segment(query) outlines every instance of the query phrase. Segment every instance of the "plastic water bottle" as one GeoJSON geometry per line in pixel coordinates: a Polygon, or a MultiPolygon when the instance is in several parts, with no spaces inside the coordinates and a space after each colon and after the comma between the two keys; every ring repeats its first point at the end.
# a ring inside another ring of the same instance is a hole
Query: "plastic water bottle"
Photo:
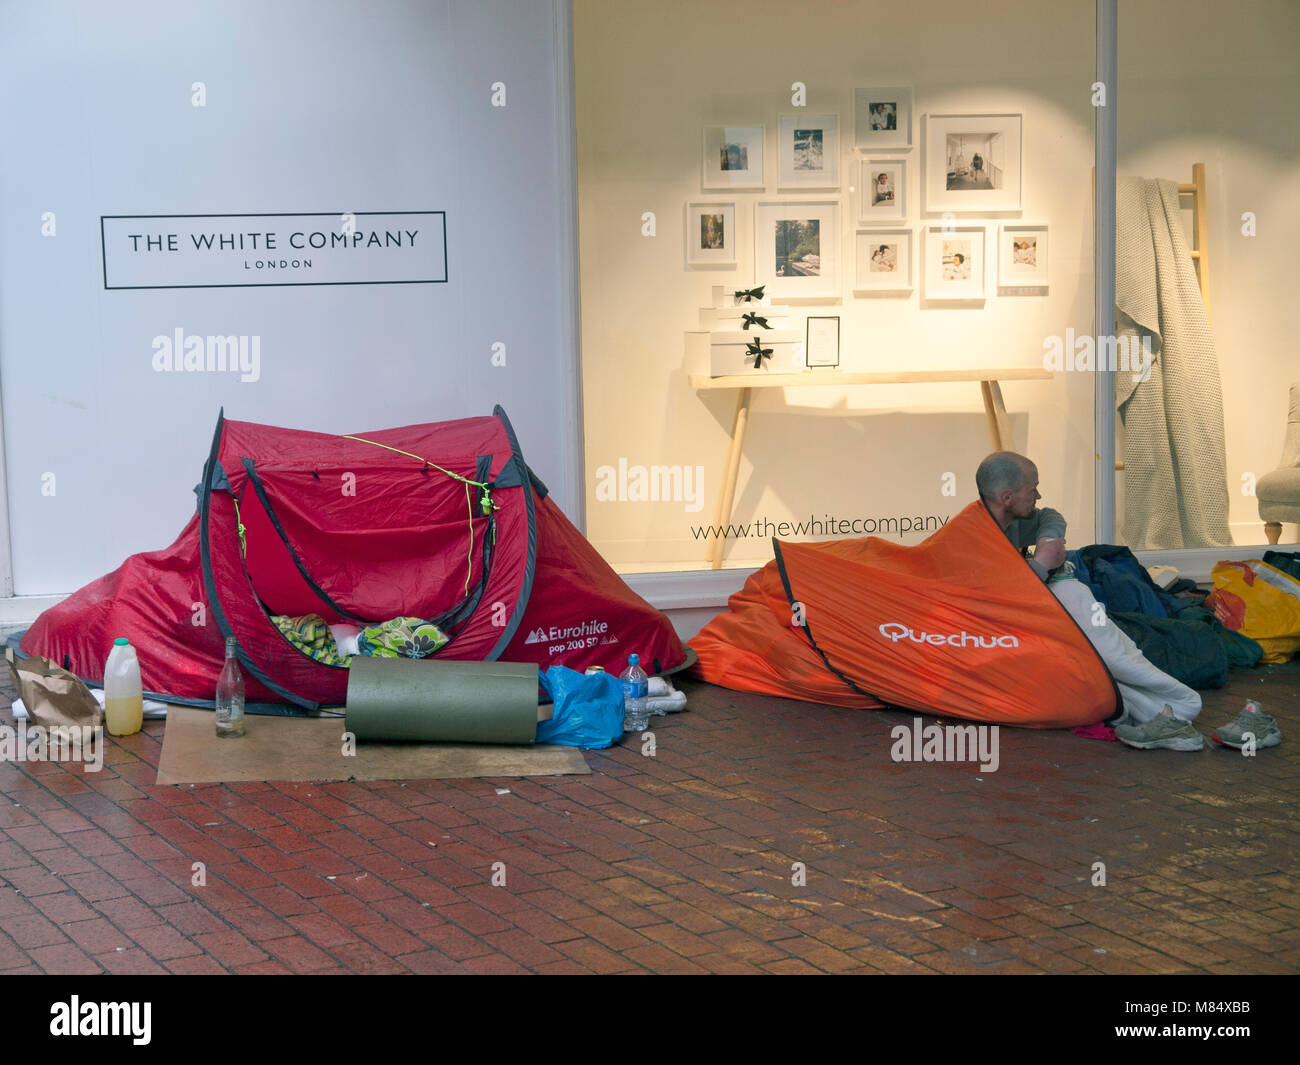
{"type": "Polygon", "coordinates": [[[116,638],[106,663],[104,680],[105,700],[105,724],[110,734],[116,736],[133,735],[141,730],[143,718],[143,703],[142,686],[138,660],[134,649],[127,638],[116,638]]]}
{"type": "Polygon", "coordinates": [[[639,667],[639,655],[634,653],[629,656],[629,666],[619,675],[624,693],[624,731],[644,732],[648,724],[649,715],[648,700],[648,679],[646,673],[639,667]]]}
{"type": "Polygon", "coordinates": [[[218,681],[215,700],[215,730],[218,738],[242,737],[245,733],[244,716],[244,704],[245,700],[244,685],[236,654],[236,639],[231,637],[226,639],[226,660],[218,681]]]}

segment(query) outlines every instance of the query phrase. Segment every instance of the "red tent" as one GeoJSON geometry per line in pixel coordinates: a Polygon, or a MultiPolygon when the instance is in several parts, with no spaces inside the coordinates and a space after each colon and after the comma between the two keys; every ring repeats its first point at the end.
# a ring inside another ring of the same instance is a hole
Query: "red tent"
{"type": "Polygon", "coordinates": [[[678,668],[688,656],[667,618],[630,590],[549,498],[545,487],[527,467],[505,412],[498,406],[492,416],[338,436],[219,419],[197,494],[199,510],[169,549],[131,556],[116,570],[43,613],[21,639],[20,651],[49,658],[98,683],[114,637],[127,636],[137,648],[145,690],[175,702],[211,702],[224,658],[224,638],[236,637],[249,701],[290,702],[309,708],[345,702],[348,669],[317,662],[286,640],[269,616],[319,614],[328,622],[370,623],[411,616],[435,622],[452,637],[438,658],[562,664],[578,670],[597,664],[617,674],[633,651],[654,673],[678,668]]]}
{"type": "Polygon", "coordinates": [[[904,546],[875,537],[808,543],[774,542],[776,558],[752,576],[729,601],[729,611],[716,617],[689,642],[700,659],[693,672],[702,679],[730,688],[846,707],[901,707],[991,723],[1046,728],[1088,725],[1108,718],[1121,706],[1120,695],[1105,665],[1071,616],[1022,560],[980,501],[971,504],[918,546],[904,546]]]}

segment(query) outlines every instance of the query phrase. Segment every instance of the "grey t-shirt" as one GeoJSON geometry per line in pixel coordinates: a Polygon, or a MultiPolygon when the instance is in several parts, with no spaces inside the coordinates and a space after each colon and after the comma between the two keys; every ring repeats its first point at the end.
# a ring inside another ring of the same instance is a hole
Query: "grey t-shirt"
{"type": "MultiPolygon", "coordinates": [[[[1026,549],[1035,545],[1038,539],[1045,537],[1064,537],[1066,533],[1066,522],[1062,515],[1051,507],[1036,508],[1028,519],[1013,519],[1012,523],[1004,531],[1012,544],[1023,553],[1026,549]]],[[[1050,572],[1041,564],[1029,558],[1029,565],[1042,581],[1047,581],[1050,572]]]]}

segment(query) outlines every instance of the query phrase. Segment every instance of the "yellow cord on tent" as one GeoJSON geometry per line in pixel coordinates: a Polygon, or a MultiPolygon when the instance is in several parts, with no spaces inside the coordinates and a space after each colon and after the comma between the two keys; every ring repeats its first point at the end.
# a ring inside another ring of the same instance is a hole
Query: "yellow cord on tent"
{"type": "Polygon", "coordinates": [[[245,527],[242,523],[240,515],[238,498],[232,496],[234,504],[236,516],[238,534],[241,546],[241,557],[246,557],[245,527]]]}
{"type": "MultiPolygon", "coordinates": [[[[483,489],[479,500],[480,510],[486,516],[499,507],[492,499],[488,484],[461,476],[417,455],[378,442],[355,436],[344,436],[344,438],[373,445],[416,460],[443,473],[453,479],[462,482],[465,486],[469,526],[469,543],[467,551],[467,574],[464,586],[464,593],[468,596],[469,582],[472,574],[474,534],[473,529],[473,506],[470,494],[470,485],[483,489]]],[[[493,533],[493,542],[495,545],[495,527],[493,533]]]]}

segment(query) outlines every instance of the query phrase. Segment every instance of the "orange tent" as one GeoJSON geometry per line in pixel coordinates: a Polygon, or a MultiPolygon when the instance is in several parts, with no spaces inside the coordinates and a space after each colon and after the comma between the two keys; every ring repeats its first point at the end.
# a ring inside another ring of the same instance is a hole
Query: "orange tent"
{"type": "Polygon", "coordinates": [[[748,579],[743,589],[729,600],[729,611],[710,622],[689,644],[699,655],[693,675],[728,688],[852,708],[899,707],[985,722],[1037,728],[1073,727],[1106,720],[1121,706],[1121,698],[1106,667],[1071,616],[1019,556],[981,502],[977,500],[918,546],[902,546],[876,537],[809,543],[773,542],[776,558],[748,579]]]}

